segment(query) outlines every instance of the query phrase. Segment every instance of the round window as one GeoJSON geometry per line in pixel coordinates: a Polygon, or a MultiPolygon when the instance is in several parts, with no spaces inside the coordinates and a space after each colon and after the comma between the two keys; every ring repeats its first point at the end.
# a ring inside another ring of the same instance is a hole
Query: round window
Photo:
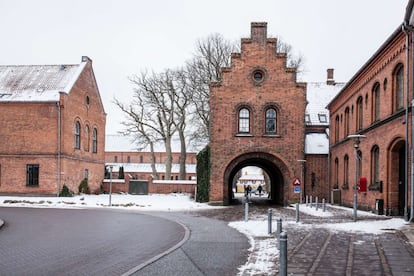
{"type": "Polygon", "coordinates": [[[261,71],[255,71],[254,74],[254,80],[258,82],[262,81],[263,79],[263,72],[261,71]]]}

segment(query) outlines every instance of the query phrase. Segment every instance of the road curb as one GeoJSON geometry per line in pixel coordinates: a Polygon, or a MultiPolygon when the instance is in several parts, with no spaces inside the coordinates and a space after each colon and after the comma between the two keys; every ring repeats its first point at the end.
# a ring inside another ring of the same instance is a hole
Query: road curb
{"type": "Polygon", "coordinates": [[[405,236],[411,245],[412,244],[414,247],[414,224],[410,223],[403,227],[403,229],[401,229],[401,231],[405,236]]]}
{"type": "Polygon", "coordinates": [[[122,274],[121,276],[128,276],[133,274],[145,267],[153,263],[159,259],[169,254],[182,246],[189,239],[190,235],[190,231],[188,227],[182,223],[181,222],[173,221],[174,222],[180,225],[184,228],[185,232],[183,239],[178,243],[172,247],[163,252],[156,256],[155,256],[149,260],[142,264],[137,266],[122,274]]]}

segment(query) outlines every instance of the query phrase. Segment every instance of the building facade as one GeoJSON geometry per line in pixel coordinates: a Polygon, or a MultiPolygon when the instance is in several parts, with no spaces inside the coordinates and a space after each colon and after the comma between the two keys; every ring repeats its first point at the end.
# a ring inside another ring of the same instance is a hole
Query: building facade
{"type": "Polygon", "coordinates": [[[251,23],[251,38],[241,39],[241,53],[231,54],[231,67],[222,69],[222,81],[210,84],[211,133],[211,153],[210,204],[230,204],[233,198],[232,184],[242,168],[249,166],[260,167],[268,177],[270,184],[266,186],[271,202],[281,204],[298,201],[308,195],[329,198],[327,167],[328,163],[329,145],[328,135],[329,115],[326,106],[343,85],[334,82],[332,69],[328,70],[328,78],[326,83],[302,83],[296,81],[296,68],[287,67],[286,53],[276,52],[276,39],[267,37],[267,23],[251,23]],[[298,190],[297,183],[298,179],[300,183],[298,190]]]}
{"type": "Polygon", "coordinates": [[[251,38],[241,39],[241,53],[231,55],[231,67],[222,69],[222,81],[210,84],[211,138],[210,204],[229,204],[233,198],[232,191],[233,179],[239,170],[246,166],[256,166],[262,168],[268,175],[271,183],[269,189],[272,201],[282,204],[290,199],[299,198],[290,188],[290,182],[300,173],[300,166],[297,160],[304,159],[304,150],[305,130],[304,119],[306,103],[306,84],[296,82],[296,68],[286,68],[286,54],[276,52],[276,39],[267,37],[267,23],[251,23],[251,38]]]}
{"type": "Polygon", "coordinates": [[[358,208],[375,211],[389,215],[407,215],[408,199],[411,193],[409,188],[411,170],[408,165],[411,158],[409,153],[412,125],[410,104],[412,100],[412,90],[409,85],[412,81],[412,63],[408,59],[411,46],[407,44],[410,34],[400,25],[395,31],[366,63],[360,69],[333,100],[329,104],[331,124],[330,148],[331,152],[330,164],[331,172],[330,183],[341,191],[341,204],[347,206],[353,206],[356,194],[358,208]]]}
{"type": "MultiPolygon", "coordinates": [[[[107,174],[109,166],[112,166],[113,170],[113,177],[118,178],[119,168],[123,167],[124,173],[128,178],[133,179],[147,180],[150,178],[155,178],[151,166],[151,152],[147,149],[138,149],[138,146],[131,137],[113,134],[108,134],[106,138],[105,161],[107,174]]],[[[157,171],[159,180],[176,180],[180,180],[179,166],[181,153],[180,141],[174,138],[172,141],[172,164],[171,179],[166,179],[165,176],[166,168],[165,170],[166,152],[164,146],[156,144],[154,148],[156,172],[157,171]]],[[[189,150],[186,156],[186,175],[185,180],[194,180],[196,177],[196,152],[189,150]]]]}
{"type": "Polygon", "coordinates": [[[82,57],[82,63],[73,65],[44,65],[0,66],[0,136],[2,142],[0,146],[0,194],[43,194],[58,195],[64,185],[74,192],[78,192],[78,186],[83,179],[87,179],[91,192],[99,192],[104,175],[104,162],[105,126],[106,116],[92,68],[92,61],[87,57],[82,57]]]}

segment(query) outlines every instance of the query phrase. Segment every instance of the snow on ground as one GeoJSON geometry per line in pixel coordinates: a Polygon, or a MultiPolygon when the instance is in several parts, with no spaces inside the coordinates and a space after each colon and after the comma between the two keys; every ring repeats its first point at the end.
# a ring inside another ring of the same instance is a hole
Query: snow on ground
{"type": "Polygon", "coordinates": [[[130,210],[151,211],[168,211],[195,210],[213,208],[221,208],[210,206],[206,203],[199,203],[192,200],[188,194],[175,194],[163,194],[141,195],[119,194],[111,194],[111,207],[109,207],[109,194],[93,195],[78,195],[71,197],[20,197],[0,196],[0,207],[28,207],[51,208],[125,208],[130,210]]]}
{"type": "MultiPolygon", "coordinates": [[[[197,203],[187,194],[159,194],[145,195],[111,194],[111,207],[109,207],[109,194],[103,195],[77,195],[73,197],[20,197],[0,196],[0,207],[27,207],[50,208],[112,208],[145,211],[166,211],[199,210],[226,207],[214,207],[204,203],[197,203]]],[[[360,231],[373,234],[380,234],[386,231],[400,229],[406,225],[405,220],[398,218],[387,219],[383,216],[378,216],[368,212],[358,211],[358,221],[354,222],[350,219],[346,222],[335,222],[335,218],[340,214],[352,218],[353,209],[350,208],[327,205],[329,208],[324,213],[321,207],[319,209],[301,204],[299,207],[301,213],[309,215],[316,218],[320,218],[319,222],[311,224],[302,222],[296,223],[294,217],[283,221],[283,225],[289,224],[290,227],[321,227],[335,231],[355,232],[360,231]],[[369,217],[369,221],[363,219],[369,217]]],[[[276,218],[272,223],[273,234],[268,234],[268,227],[267,216],[257,217],[254,220],[229,222],[229,226],[234,228],[245,235],[249,238],[250,246],[248,260],[245,265],[239,267],[240,275],[263,275],[267,272],[275,270],[275,260],[278,256],[277,241],[274,234],[276,227],[276,218]]],[[[291,206],[286,208],[295,210],[296,206],[291,206]]],[[[279,214],[274,213],[274,219],[279,214]]]]}

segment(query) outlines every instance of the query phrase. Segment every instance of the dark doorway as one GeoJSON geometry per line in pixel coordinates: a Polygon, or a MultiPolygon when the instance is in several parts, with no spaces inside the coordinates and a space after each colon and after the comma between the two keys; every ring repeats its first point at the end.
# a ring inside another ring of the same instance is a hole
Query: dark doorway
{"type": "Polygon", "coordinates": [[[405,181],[406,172],[405,169],[405,145],[401,147],[400,148],[398,152],[399,156],[398,157],[398,215],[403,217],[404,213],[405,201],[406,196],[405,181]]]}
{"type": "Polygon", "coordinates": [[[129,194],[142,195],[147,195],[148,193],[148,181],[138,180],[130,180],[129,185],[129,194]]]}

